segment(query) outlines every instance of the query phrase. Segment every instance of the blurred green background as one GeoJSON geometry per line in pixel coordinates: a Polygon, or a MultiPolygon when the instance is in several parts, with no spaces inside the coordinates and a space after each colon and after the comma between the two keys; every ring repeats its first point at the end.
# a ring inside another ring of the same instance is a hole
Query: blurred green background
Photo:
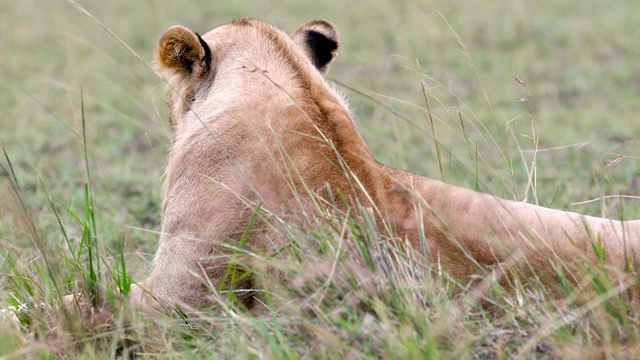
{"type": "MultiPolygon", "coordinates": [[[[386,164],[512,199],[524,199],[535,143],[539,140],[534,177],[535,192],[529,189],[528,202],[592,214],[619,217],[639,217],[638,200],[611,199],[586,205],[571,204],[605,195],[638,195],[640,184],[639,166],[640,102],[640,50],[637,33],[640,2],[632,1],[405,1],[260,1],[78,1],[83,6],[151,65],[158,38],[167,27],[180,23],[202,33],[238,17],[253,17],[273,23],[289,32],[308,19],[324,18],[334,22],[341,34],[341,48],[328,77],[358,91],[347,90],[357,122],[375,155],[386,164]],[[433,134],[440,143],[441,161],[439,164],[433,134]],[[621,154],[620,162],[610,165],[621,154]]],[[[82,146],[82,109],[86,120],[87,147],[100,234],[106,245],[124,237],[128,251],[148,262],[155,246],[164,158],[170,143],[165,104],[166,86],[147,65],[137,59],[92,20],[65,1],[0,1],[0,138],[12,162],[29,211],[54,244],[60,236],[44,190],[57,202],[81,210],[86,176],[82,146]]],[[[9,189],[8,173],[0,174],[0,246],[10,250],[31,247],[27,220],[9,189]]]]}

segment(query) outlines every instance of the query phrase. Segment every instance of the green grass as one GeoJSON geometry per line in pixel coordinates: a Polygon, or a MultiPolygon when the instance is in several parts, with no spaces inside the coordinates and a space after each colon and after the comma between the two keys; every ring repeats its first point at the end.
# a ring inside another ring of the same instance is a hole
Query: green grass
{"type": "MultiPolygon", "coordinates": [[[[589,269],[596,294],[589,301],[551,300],[534,279],[509,293],[492,282],[483,302],[470,292],[452,297],[445,279],[433,273],[419,255],[386,244],[360,209],[342,219],[319,219],[303,232],[290,229],[292,241],[318,244],[281,268],[297,280],[273,293],[274,301],[296,304],[276,314],[252,318],[236,308],[232,296],[223,300],[219,311],[197,321],[133,312],[119,294],[128,290],[129,281],[143,279],[154,252],[159,226],[161,176],[170,136],[165,114],[165,86],[147,65],[138,60],[96,24],[65,1],[0,2],[0,141],[7,157],[0,162],[0,308],[28,304],[28,310],[20,313],[21,326],[10,321],[0,323],[0,356],[48,357],[63,353],[71,357],[103,358],[140,345],[152,356],[262,358],[400,358],[601,357],[640,357],[638,315],[629,310],[595,264],[589,269]],[[93,315],[58,310],[60,296],[80,291],[101,294],[92,300],[105,306],[93,315]]],[[[640,3],[566,0],[561,3],[485,1],[478,5],[457,1],[283,1],[239,2],[187,1],[160,4],[122,1],[80,3],[150,64],[161,32],[177,22],[202,33],[241,15],[275,23],[290,32],[307,19],[328,18],[341,31],[341,48],[329,76],[347,87],[358,123],[373,152],[384,163],[485,192],[552,207],[617,218],[640,218],[639,200],[614,198],[581,205],[575,203],[610,195],[637,195],[640,191],[640,120],[640,48],[635,37],[640,3]]]]}

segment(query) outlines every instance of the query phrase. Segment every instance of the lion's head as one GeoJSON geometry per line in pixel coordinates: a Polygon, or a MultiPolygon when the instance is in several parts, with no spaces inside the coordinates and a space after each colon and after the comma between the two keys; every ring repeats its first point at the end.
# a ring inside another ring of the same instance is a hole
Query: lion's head
{"type": "MultiPolygon", "coordinates": [[[[297,81],[308,81],[305,77],[315,78],[316,73],[326,74],[330,63],[336,56],[339,45],[339,35],[334,25],[325,20],[313,20],[302,25],[289,36],[271,25],[250,19],[239,19],[217,28],[201,36],[179,24],[170,28],[161,36],[157,53],[158,61],[170,76],[169,84],[171,89],[168,102],[170,123],[175,127],[184,114],[190,110],[197,111],[198,105],[210,102],[207,96],[218,89],[227,89],[224,95],[231,95],[227,87],[236,87],[245,82],[232,74],[243,70],[284,77],[273,79],[275,83],[286,88],[302,86],[297,81]]],[[[255,86],[247,89],[255,91],[255,86]]],[[[246,96],[248,92],[240,91],[246,96]]]]}

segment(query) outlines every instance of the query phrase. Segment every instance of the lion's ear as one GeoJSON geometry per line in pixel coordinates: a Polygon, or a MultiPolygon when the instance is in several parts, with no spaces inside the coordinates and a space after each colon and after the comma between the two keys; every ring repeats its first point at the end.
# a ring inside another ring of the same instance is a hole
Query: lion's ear
{"type": "Polygon", "coordinates": [[[313,20],[303,24],[295,30],[291,36],[292,40],[299,46],[303,48],[315,67],[325,75],[329,68],[329,64],[337,54],[337,50],[339,46],[339,35],[335,26],[327,20],[313,20]]]}
{"type": "Polygon", "coordinates": [[[197,34],[183,26],[175,25],[166,30],[160,39],[157,54],[158,60],[162,67],[187,75],[194,73],[203,73],[210,67],[211,59],[211,53],[210,49],[204,40],[197,34]]]}

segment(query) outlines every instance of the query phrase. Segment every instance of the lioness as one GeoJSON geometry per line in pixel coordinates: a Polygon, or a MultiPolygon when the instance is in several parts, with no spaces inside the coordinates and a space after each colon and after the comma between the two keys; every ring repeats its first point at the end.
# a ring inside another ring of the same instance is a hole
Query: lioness
{"type": "MultiPolygon", "coordinates": [[[[548,259],[558,259],[572,272],[572,264],[595,257],[590,250],[593,241],[601,241],[606,253],[606,267],[614,281],[626,283],[625,259],[632,259],[640,249],[640,221],[623,222],[581,215],[497,198],[382,165],[374,159],[357,128],[345,102],[323,78],[340,45],[338,31],[329,21],[315,20],[303,24],[289,36],[272,25],[250,19],[238,19],[201,36],[182,26],[172,26],[160,37],[157,60],[168,76],[168,118],[174,133],[174,141],[168,159],[162,211],[162,232],[150,277],[134,288],[131,296],[134,301],[156,305],[161,301],[193,310],[210,307],[215,302],[209,287],[218,288],[227,268],[229,248],[241,246],[263,254],[274,253],[284,246],[282,238],[253,225],[242,245],[240,240],[259,204],[264,212],[292,222],[304,222],[303,211],[323,206],[316,199],[347,208],[349,203],[369,207],[388,234],[417,248],[426,242],[426,252],[431,261],[456,279],[470,279],[484,267],[518,268],[526,273],[532,271],[544,278],[553,278],[548,259]]],[[[249,289],[257,287],[251,277],[245,277],[239,286],[249,289]]],[[[252,308],[251,297],[246,297],[245,304],[252,308]]]]}

